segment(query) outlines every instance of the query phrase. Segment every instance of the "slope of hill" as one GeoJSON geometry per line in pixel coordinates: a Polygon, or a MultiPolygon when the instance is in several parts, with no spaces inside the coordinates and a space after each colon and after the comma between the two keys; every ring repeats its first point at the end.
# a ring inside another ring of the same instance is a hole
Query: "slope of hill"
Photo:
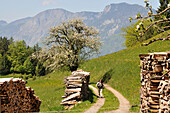
{"type": "Polygon", "coordinates": [[[158,41],[148,46],[144,46],[142,47],[138,46],[130,48],[111,54],[106,55],[101,57],[90,60],[84,64],[82,65],[82,69],[87,71],[91,72],[91,82],[98,82],[96,81],[102,78],[111,86],[120,92],[130,101],[131,105],[139,105],[140,103],[139,93],[140,83],[140,68],[139,64],[140,64],[139,54],[142,53],[150,53],[150,51],[158,52],[169,51],[170,49],[170,41],[158,41]]]}
{"type": "Polygon", "coordinates": [[[122,3],[118,4],[113,4],[106,6],[104,10],[101,12],[77,12],[75,13],[67,11],[63,9],[52,9],[44,11],[36,15],[36,16],[23,19],[7,24],[5,21],[0,21],[0,36],[14,37],[15,40],[25,40],[28,45],[32,46],[44,39],[44,37],[48,35],[49,28],[53,26],[58,25],[63,21],[78,17],[82,18],[87,25],[96,27],[99,30],[101,38],[101,41],[103,41],[103,48],[101,52],[101,55],[103,55],[124,49],[125,48],[121,46],[124,41],[124,39],[118,35],[121,31],[121,28],[131,24],[130,23],[128,19],[129,17],[133,17],[140,12],[143,14],[147,13],[146,12],[144,7],[137,5],[132,5],[125,3],[122,3]]]}
{"type": "MultiPolygon", "coordinates": [[[[169,51],[170,49],[170,41],[159,41],[147,46],[138,46],[126,49],[110,54],[103,56],[98,58],[92,59],[82,64],[80,68],[91,73],[90,79],[90,83],[94,83],[95,84],[98,80],[102,78],[111,86],[121,93],[129,100],[131,105],[139,105],[140,103],[140,97],[139,93],[140,83],[140,69],[139,62],[140,64],[139,54],[142,53],[148,53],[151,51],[160,52],[165,51],[169,51]]],[[[59,105],[62,99],[61,97],[64,93],[64,89],[65,89],[64,85],[61,84],[64,83],[64,77],[69,76],[71,73],[67,71],[56,71],[58,72],[51,73],[45,76],[38,78],[34,81],[30,79],[27,85],[35,90],[35,94],[42,100],[41,111],[41,112],[54,111],[59,111],[64,110],[63,106],[59,105]]],[[[73,112],[80,112],[90,107],[96,100],[96,96],[92,95],[91,95],[87,101],[83,102],[77,106],[75,107],[73,112]]],[[[140,109],[138,108],[131,108],[132,111],[137,111],[140,109]]],[[[3,77],[7,77],[5,76],[0,76],[0,78],[3,77]]],[[[114,105],[114,103],[111,104],[114,105]]]]}
{"type": "Polygon", "coordinates": [[[0,28],[8,24],[7,23],[6,21],[2,21],[1,19],[0,24],[0,28]]]}

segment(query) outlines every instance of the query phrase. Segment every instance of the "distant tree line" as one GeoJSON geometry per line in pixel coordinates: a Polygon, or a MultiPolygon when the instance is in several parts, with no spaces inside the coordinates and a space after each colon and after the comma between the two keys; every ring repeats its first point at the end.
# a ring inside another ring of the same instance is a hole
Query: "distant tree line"
{"type": "Polygon", "coordinates": [[[93,27],[90,27],[83,23],[83,20],[79,19],[74,19],[64,22],[62,22],[61,25],[50,28],[49,36],[45,38],[45,39],[44,43],[47,47],[43,49],[37,44],[35,46],[31,47],[27,46],[27,44],[23,41],[14,41],[13,38],[8,39],[7,37],[0,37],[0,74],[5,75],[5,74],[16,73],[30,75],[30,74],[38,76],[44,75],[48,73],[59,69],[66,70],[75,71],[80,65],[81,64],[91,56],[99,53],[99,50],[101,46],[101,42],[99,40],[100,37],[98,36],[99,32],[93,27]]]}
{"type": "Polygon", "coordinates": [[[38,60],[31,57],[32,53],[38,53],[41,49],[38,44],[32,47],[27,46],[25,42],[26,41],[14,41],[13,38],[8,39],[7,37],[0,37],[0,74],[4,75],[12,73],[30,74],[38,76],[44,75],[45,73],[45,69],[42,63],[38,60]]]}

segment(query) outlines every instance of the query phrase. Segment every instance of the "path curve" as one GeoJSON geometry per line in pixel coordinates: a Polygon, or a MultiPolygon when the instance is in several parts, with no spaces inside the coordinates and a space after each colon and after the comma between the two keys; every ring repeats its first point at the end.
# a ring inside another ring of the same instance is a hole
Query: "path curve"
{"type": "Polygon", "coordinates": [[[105,88],[111,91],[118,99],[120,104],[119,105],[119,109],[111,111],[106,111],[102,113],[129,113],[129,110],[131,106],[130,105],[129,101],[120,93],[108,85],[106,84],[104,84],[105,88]]]}
{"type": "MultiPolygon", "coordinates": [[[[106,98],[98,98],[97,102],[92,106],[90,106],[92,107],[88,109],[84,112],[82,113],[97,113],[98,110],[104,105],[105,99],[106,98]]],[[[91,85],[88,86],[93,90],[96,95],[98,95],[98,89],[94,87],[91,85]]]]}

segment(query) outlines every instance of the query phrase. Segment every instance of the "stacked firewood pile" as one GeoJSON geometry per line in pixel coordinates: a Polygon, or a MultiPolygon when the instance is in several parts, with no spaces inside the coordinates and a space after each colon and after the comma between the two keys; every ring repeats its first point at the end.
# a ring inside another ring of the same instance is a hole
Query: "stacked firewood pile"
{"type": "Polygon", "coordinates": [[[39,107],[40,107],[41,102],[38,97],[34,95],[34,90],[30,88],[25,86],[26,82],[24,80],[17,78],[1,78],[0,81],[0,112],[5,113],[10,113],[27,112],[38,112],[40,111],[39,107]]]}
{"type": "Polygon", "coordinates": [[[170,52],[160,52],[158,53],[140,54],[139,56],[141,60],[140,64],[141,66],[141,87],[140,91],[141,105],[141,112],[144,113],[152,112],[153,113],[170,113],[170,52]]]}
{"type": "Polygon", "coordinates": [[[66,89],[65,90],[65,95],[61,97],[64,98],[60,104],[65,106],[65,109],[71,109],[76,104],[80,102],[82,101],[80,100],[84,100],[88,98],[88,86],[90,77],[90,73],[89,72],[85,72],[81,70],[77,70],[79,71],[75,71],[71,73],[73,74],[65,78],[65,85],[66,89]]]}

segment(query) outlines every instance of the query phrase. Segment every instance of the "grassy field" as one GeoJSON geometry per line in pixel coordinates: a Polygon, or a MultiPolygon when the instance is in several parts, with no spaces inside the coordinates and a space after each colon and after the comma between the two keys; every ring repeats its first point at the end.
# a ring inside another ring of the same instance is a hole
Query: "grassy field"
{"type": "MultiPolygon", "coordinates": [[[[140,69],[139,62],[140,64],[139,54],[142,53],[147,53],[151,51],[160,52],[165,51],[169,51],[170,49],[170,41],[160,41],[156,42],[147,46],[140,47],[140,46],[135,47],[126,49],[115,53],[106,55],[98,58],[93,59],[88,61],[80,67],[84,70],[91,72],[91,82],[97,82],[98,79],[104,78],[107,83],[114,88],[120,92],[129,100],[131,105],[139,105],[140,101],[139,93],[140,85],[140,69]]],[[[139,111],[139,110],[138,106],[137,108],[131,108],[131,111],[139,111]]]]}
{"type": "MultiPolygon", "coordinates": [[[[37,79],[35,80],[34,81],[32,77],[25,81],[27,81],[27,87],[31,87],[35,91],[35,95],[37,95],[40,99],[42,102],[40,108],[40,112],[54,112],[52,111],[59,112],[64,112],[75,113],[82,112],[86,109],[87,109],[93,104],[97,101],[97,97],[98,96],[94,95],[93,91],[89,89],[90,94],[88,100],[81,102],[83,103],[78,104],[72,109],[69,111],[65,111],[64,106],[60,105],[62,98],[60,98],[64,95],[65,85],[63,84],[64,82],[64,77],[71,75],[71,72],[66,71],[64,72],[54,72],[49,74],[45,76],[35,78],[37,79]]],[[[10,78],[12,77],[17,78],[22,74],[10,74],[4,76],[0,75],[0,78],[10,78]]]]}
{"type": "MultiPolygon", "coordinates": [[[[105,82],[117,90],[121,93],[130,101],[131,105],[139,105],[140,100],[139,93],[140,83],[140,79],[139,54],[142,53],[147,53],[153,51],[157,52],[166,51],[170,50],[170,41],[159,41],[145,47],[136,46],[138,47],[129,48],[112,54],[109,54],[98,58],[92,59],[86,62],[80,66],[80,68],[91,73],[90,83],[95,84],[99,79],[103,78],[105,82]]],[[[61,96],[65,94],[64,93],[65,88],[63,84],[64,82],[64,77],[68,76],[72,73],[66,71],[64,72],[57,72],[51,73],[45,76],[38,78],[35,80],[29,79],[27,85],[28,86],[35,90],[35,94],[41,99],[42,103],[40,108],[41,112],[56,111],[63,111],[64,107],[60,105],[61,100],[62,100],[61,96]]],[[[93,104],[95,103],[97,99],[96,95],[94,95],[91,91],[91,97],[90,95],[89,100],[85,101],[80,104],[79,104],[68,113],[81,112],[88,108],[93,104]]],[[[111,106],[118,106],[118,102],[116,98],[113,96],[109,96],[112,94],[108,91],[104,89],[104,94],[106,98],[106,102],[102,109],[98,112],[105,110],[111,106]]],[[[131,111],[139,111],[139,108],[131,108],[131,111]]],[[[13,75],[10,75],[6,76],[0,76],[0,78],[5,77],[10,77],[13,75]]]]}
{"type": "MultiPolygon", "coordinates": [[[[42,100],[42,103],[40,108],[41,112],[56,111],[60,111],[58,112],[64,111],[64,107],[61,105],[60,105],[62,98],[60,97],[64,95],[65,85],[63,85],[64,81],[64,77],[65,77],[71,74],[72,73],[65,71],[67,72],[55,72],[47,75],[43,77],[38,78],[35,80],[34,81],[30,79],[28,82],[27,86],[29,86],[35,90],[35,94],[42,100]]],[[[77,112],[81,112],[88,108],[93,104],[96,102],[97,98],[92,92],[90,89],[91,94],[89,98],[90,99],[79,104],[70,111],[68,111],[72,113],[77,112]]]]}

